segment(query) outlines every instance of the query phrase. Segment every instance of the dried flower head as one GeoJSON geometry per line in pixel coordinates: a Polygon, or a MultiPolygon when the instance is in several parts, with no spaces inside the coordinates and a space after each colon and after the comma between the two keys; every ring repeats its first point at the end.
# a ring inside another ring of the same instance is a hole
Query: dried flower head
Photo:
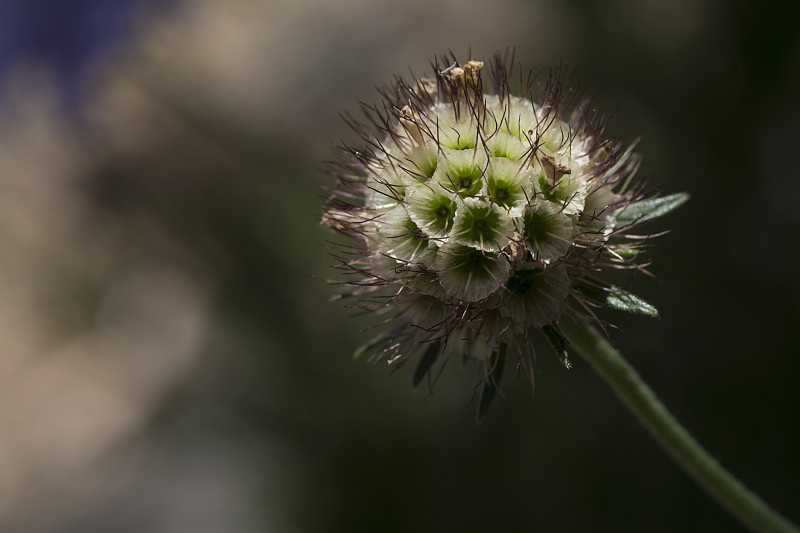
{"type": "Polygon", "coordinates": [[[362,147],[343,146],[345,155],[333,168],[339,183],[324,206],[323,223],[357,243],[339,244],[338,267],[346,273],[349,289],[341,295],[355,299],[357,306],[384,315],[393,326],[360,351],[399,366],[424,347],[413,381],[417,385],[444,354],[463,353],[484,361],[484,387],[479,409],[484,412],[495,392],[505,357],[514,354],[518,365],[532,377],[532,334],[541,330],[568,367],[565,341],[558,330],[558,318],[567,313],[603,323],[594,310],[604,306],[655,316],[658,312],[643,300],[602,280],[603,269],[643,269],[637,258],[651,236],[630,233],[632,228],[683,203],[685,194],[660,198],[635,177],[641,158],[629,147],[602,137],[606,119],[565,87],[563,72],[554,70],[536,92],[536,71],[521,79],[519,90],[511,90],[509,61],[496,57],[487,70],[484,62],[471,60],[461,66],[453,57],[433,62],[435,77],[407,82],[400,78],[382,91],[382,105],[362,105],[366,120],[347,119],[364,140],[362,147]]]}

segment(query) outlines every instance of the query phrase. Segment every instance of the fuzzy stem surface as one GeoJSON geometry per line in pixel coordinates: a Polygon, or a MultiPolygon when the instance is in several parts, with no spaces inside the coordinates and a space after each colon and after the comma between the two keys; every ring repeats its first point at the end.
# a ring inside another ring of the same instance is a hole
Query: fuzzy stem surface
{"type": "Polygon", "coordinates": [[[571,318],[565,316],[559,323],[559,329],[578,353],[584,357],[649,431],[659,444],[714,498],[734,516],[753,531],[765,533],[800,533],[800,529],[771,508],[733,476],[708,454],[688,432],[669,412],[628,362],[610,344],[597,328],[585,322],[577,323],[571,318]]]}

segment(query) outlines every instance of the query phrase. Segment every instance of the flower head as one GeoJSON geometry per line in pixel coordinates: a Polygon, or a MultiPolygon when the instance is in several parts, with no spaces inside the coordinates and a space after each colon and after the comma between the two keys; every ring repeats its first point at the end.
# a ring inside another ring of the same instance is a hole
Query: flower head
{"type": "Polygon", "coordinates": [[[394,326],[367,347],[374,357],[399,366],[424,347],[413,379],[417,385],[441,357],[458,351],[485,362],[483,407],[493,397],[506,355],[514,354],[530,375],[531,336],[542,331],[568,366],[564,340],[557,327],[560,315],[578,315],[601,323],[594,310],[604,306],[656,316],[655,309],[641,299],[602,280],[602,271],[609,268],[644,269],[636,260],[649,238],[628,230],[683,203],[685,194],[659,198],[635,176],[641,160],[631,147],[602,137],[605,119],[566,88],[561,71],[552,72],[539,91],[534,91],[535,72],[518,90],[512,90],[507,61],[496,57],[487,70],[485,62],[471,60],[462,65],[450,57],[434,62],[435,77],[408,82],[401,79],[382,91],[383,105],[364,106],[366,121],[348,120],[364,141],[361,147],[344,146],[345,158],[336,164],[334,172],[340,182],[324,206],[323,224],[357,242],[344,246],[337,258],[351,288],[346,294],[364,308],[385,315],[394,326]]]}

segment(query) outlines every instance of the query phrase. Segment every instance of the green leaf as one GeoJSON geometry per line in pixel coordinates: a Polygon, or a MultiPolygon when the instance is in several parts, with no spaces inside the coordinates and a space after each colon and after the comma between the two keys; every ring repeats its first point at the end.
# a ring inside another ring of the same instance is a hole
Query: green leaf
{"type": "Polygon", "coordinates": [[[622,225],[645,222],[667,214],[685,203],[689,198],[688,193],[679,193],[671,195],[643,201],[631,204],[617,211],[616,216],[618,224],[622,225]]]}
{"type": "Polygon", "coordinates": [[[635,248],[617,248],[612,250],[610,249],[607,250],[607,254],[613,257],[625,259],[630,259],[634,258],[638,256],[641,251],[635,248]]]}
{"type": "Polygon", "coordinates": [[[548,340],[558,356],[563,366],[568,369],[572,369],[572,365],[568,357],[568,353],[566,348],[567,344],[565,339],[555,327],[548,325],[542,328],[542,330],[545,334],[548,340]]]}
{"type": "Polygon", "coordinates": [[[585,297],[599,304],[604,304],[611,308],[632,313],[658,318],[659,314],[656,308],[638,296],[613,285],[609,285],[599,280],[591,278],[587,278],[578,284],[576,288],[585,297]]]}
{"type": "Polygon", "coordinates": [[[366,355],[374,350],[375,348],[384,343],[391,338],[393,332],[389,331],[380,334],[375,337],[357,349],[353,354],[353,359],[358,359],[366,355]]]}
{"type": "Polygon", "coordinates": [[[612,286],[605,300],[607,305],[612,308],[632,313],[645,315],[651,317],[658,318],[659,314],[656,308],[641,298],[627,291],[612,286]]]}
{"type": "Polygon", "coordinates": [[[424,352],[415,370],[412,380],[413,387],[417,387],[429,372],[432,367],[438,359],[441,354],[441,341],[430,343],[424,352]]]}
{"type": "Polygon", "coordinates": [[[503,370],[507,345],[503,343],[497,352],[493,353],[490,358],[491,372],[484,380],[478,404],[477,416],[476,417],[478,424],[482,421],[495,397],[503,374],[503,370]]]}

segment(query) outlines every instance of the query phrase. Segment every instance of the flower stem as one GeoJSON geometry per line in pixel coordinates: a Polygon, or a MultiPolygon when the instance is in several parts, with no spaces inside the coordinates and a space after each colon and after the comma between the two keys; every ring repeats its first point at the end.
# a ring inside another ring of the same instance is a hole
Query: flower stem
{"type": "Polygon", "coordinates": [[[725,508],[753,531],[765,533],[800,533],[800,529],[772,509],[734,477],[706,452],[666,409],[629,363],[613,348],[598,329],[586,323],[578,323],[566,316],[559,323],[559,328],[569,342],[609,384],[619,397],[633,412],[654,437],[687,472],[713,497],[725,508]]]}

